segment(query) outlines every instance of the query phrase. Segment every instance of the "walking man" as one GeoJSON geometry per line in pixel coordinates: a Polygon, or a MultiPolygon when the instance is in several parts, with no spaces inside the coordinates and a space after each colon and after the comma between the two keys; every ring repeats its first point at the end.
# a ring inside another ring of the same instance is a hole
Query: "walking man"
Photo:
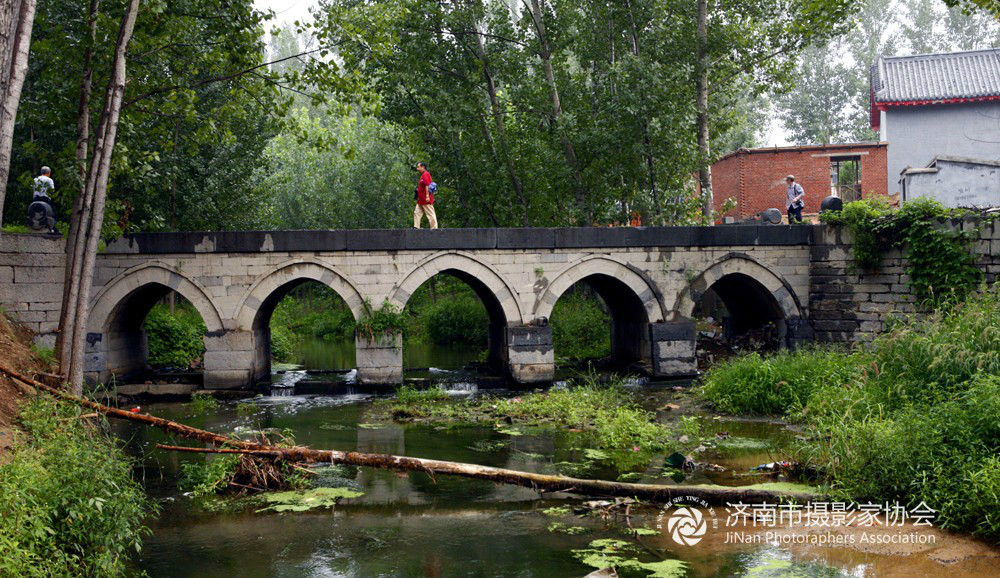
{"type": "Polygon", "coordinates": [[[787,175],[786,180],[787,189],[786,192],[787,201],[786,206],[789,224],[796,222],[802,222],[802,211],[804,207],[804,191],[801,185],[795,183],[795,179],[794,175],[787,175]]]}
{"type": "Polygon", "coordinates": [[[438,225],[434,208],[434,193],[433,180],[427,169],[426,163],[422,162],[417,162],[417,169],[419,174],[415,194],[416,205],[414,211],[414,227],[419,229],[421,225],[422,217],[426,215],[431,229],[437,229],[438,225]]]}

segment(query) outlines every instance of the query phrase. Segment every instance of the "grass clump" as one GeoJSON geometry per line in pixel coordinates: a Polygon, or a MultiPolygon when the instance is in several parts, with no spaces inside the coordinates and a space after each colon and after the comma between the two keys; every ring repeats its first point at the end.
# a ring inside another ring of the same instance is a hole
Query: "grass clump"
{"type": "Polygon", "coordinates": [[[191,399],[191,410],[197,415],[209,413],[215,410],[219,407],[219,402],[210,394],[203,392],[193,392],[191,399]]]}
{"type": "Polygon", "coordinates": [[[156,514],[157,508],[133,478],[131,462],[101,427],[94,427],[81,417],[81,409],[38,398],[23,407],[19,419],[25,434],[14,444],[12,461],[0,466],[0,576],[108,578],[125,576],[129,554],[141,550],[143,537],[150,531],[142,524],[145,517],[156,514]]]}
{"type": "Polygon", "coordinates": [[[697,445],[697,426],[685,421],[681,432],[655,420],[655,414],[642,408],[632,392],[625,388],[622,382],[600,383],[595,379],[589,378],[574,386],[530,393],[508,398],[486,396],[462,401],[451,400],[439,390],[418,390],[408,387],[400,388],[397,399],[385,402],[390,414],[397,418],[442,422],[497,425],[497,431],[510,435],[523,435],[522,431],[507,424],[549,427],[578,432],[584,447],[594,450],[603,450],[615,465],[623,468],[635,466],[648,460],[652,452],[673,449],[680,444],[674,440],[681,433],[689,433],[689,443],[697,445]]]}
{"type": "Polygon", "coordinates": [[[835,349],[808,348],[794,351],[783,350],[766,357],[755,352],[721,362],[709,372],[705,379],[703,394],[723,412],[737,414],[774,415],[782,414],[791,416],[800,413],[807,407],[814,392],[821,387],[852,382],[861,372],[859,355],[835,349]]]}

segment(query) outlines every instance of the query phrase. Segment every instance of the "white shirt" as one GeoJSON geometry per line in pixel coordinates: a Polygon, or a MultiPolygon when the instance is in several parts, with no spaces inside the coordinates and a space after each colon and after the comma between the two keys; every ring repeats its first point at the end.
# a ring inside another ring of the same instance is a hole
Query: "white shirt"
{"type": "Polygon", "coordinates": [[[36,198],[50,195],[48,194],[55,189],[54,182],[49,176],[41,175],[34,179],[33,190],[33,198],[36,198]]]}

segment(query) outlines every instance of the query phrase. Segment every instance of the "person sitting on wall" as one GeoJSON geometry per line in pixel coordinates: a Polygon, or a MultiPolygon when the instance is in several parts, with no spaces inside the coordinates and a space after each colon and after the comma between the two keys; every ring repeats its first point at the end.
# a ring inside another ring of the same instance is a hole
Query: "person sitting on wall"
{"type": "Polygon", "coordinates": [[[40,175],[33,180],[33,196],[32,203],[29,207],[29,226],[38,229],[47,229],[49,233],[58,234],[55,225],[55,205],[50,195],[55,189],[54,182],[51,177],[51,169],[47,166],[43,166],[40,171],[40,175]],[[35,203],[45,203],[43,205],[35,203]]]}
{"type": "Polygon", "coordinates": [[[788,175],[785,180],[787,185],[786,196],[787,199],[786,206],[789,224],[796,222],[802,222],[802,213],[804,206],[804,191],[801,185],[795,182],[795,175],[788,175]]]}

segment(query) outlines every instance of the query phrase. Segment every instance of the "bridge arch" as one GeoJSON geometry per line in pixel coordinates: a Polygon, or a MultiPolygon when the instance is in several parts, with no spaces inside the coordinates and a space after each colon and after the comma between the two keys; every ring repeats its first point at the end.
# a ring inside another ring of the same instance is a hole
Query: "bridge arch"
{"type": "Polygon", "coordinates": [[[714,263],[689,282],[678,297],[674,311],[680,318],[692,318],[698,303],[709,289],[713,290],[723,302],[730,315],[731,329],[739,333],[772,322],[776,324],[780,338],[784,339],[788,322],[800,320],[803,315],[801,306],[792,287],[776,272],[743,253],[730,253],[714,263]]]}
{"type": "Polygon", "coordinates": [[[363,308],[363,299],[360,292],[348,278],[332,266],[316,259],[294,259],[277,265],[254,281],[239,301],[234,312],[235,329],[240,332],[249,332],[252,351],[252,376],[255,381],[267,377],[271,370],[271,342],[270,321],[276,307],[287,294],[300,285],[312,281],[328,287],[343,299],[356,321],[363,308]]]}
{"type": "Polygon", "coordinates": [[[404,275],[389,293],[389,301],[401,307],[405,306],[414,292],[425,282],[439,273],[451,274],[469,284],[485,305],[492,321],[508,325],[521,325],[522,316],[515,292],[499,272],[490,265],[470,254],[462,251],[442,251],[425,258],[404,275]]]}
{"type": "Polygon", "coordinates": [[[363,298],[360,292],[348,278],[334,267],[315,259],[294,259],[277,265],[254,281],[241,298],[236,307],[234,316],[237,329],[252,330],[263,313],[269,317],[274,307],[293,287],[305,282],[315,281],[330,288],[343,299],[357,320],[363,308],[363,298]]]}
{"type": "Polygon", "coordinates": [[[459,279],[471,288],[485,307],[489,319],[488,340],[488,362],[496,371],[505,372],[508,358],[506,328],[523,325],[523,318],[515,291],[498,271],[490,265],[468,253],[459,251],[441,251],[422,260],[406,273],[389,293],[389,301],[401,308],[406,306],[413,294],[426,282],[437,274],[447,274],[459,279]]]}
{"type": "Polygon", "coordinates": [[[577,283],[582,282],[592,288],[606,305],[611,317],[611,356],[614,363],[623,367],[642,361],[648,361],[650,353],[648,326],[652,323],[659,323],[665,320],[660,293],[651,279],[622,261],[604,255],[592,255],[573,263],[557,274],[535,301],[533,315],[536,322],[549,319],[559,298],[577,283]]]}
{"type": "Polygon", "coordinates": [[[143,324],[153,306],[172,291],[177,292],[195,307],[205,324],[209,335],[223,330],[222,317],[203,286],[165,263],[153,261],[125,270],[107,283],[92,299],[87,329],[88,335],[86,373],[90,379],[103,382],[113,376],[125,378],[145,371],[148,354],[148,346],[143,324]]]}

